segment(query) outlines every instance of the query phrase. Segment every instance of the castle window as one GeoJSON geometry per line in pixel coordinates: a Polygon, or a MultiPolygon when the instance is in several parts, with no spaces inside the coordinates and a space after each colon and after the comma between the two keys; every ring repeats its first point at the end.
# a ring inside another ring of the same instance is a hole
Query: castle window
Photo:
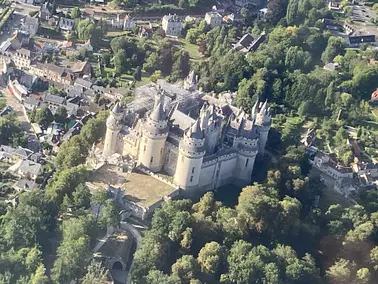
{"type": "Polygon", "coordinates": [[[144,145],[144,150],[143,150],[145,153],[146,149],[146,145],[144,145]]]}
{"type": "Polygon", "coordinates": [[[184,157],[183,155],[181,161],[184,162],[184,157]]]}
{"type": "Polygon", "coordinates": [[[191,183],[193,180],[193,176],[191,176],[190,181],[191,183]]]}
{"type": "Polygon", "coordinates": [[[150,162],[151,164],[153,161],[153,157],[151,157],[150,162]]]}
{"type": "Polygon", "coordinates": [[[192,173],[194,174],[195,168],[194,166],[192,169],[192,173]]]}
{"type": "Polygon", "coordinates": [[[161,148],[160,153],[161,157],[163,154],[163,148],[161,148]]]}
{"type": "Polygon", "coordinates": [[[249,159],[247,159],[245,165],[245,167],[247,167],[249,162],[249,159]]]}

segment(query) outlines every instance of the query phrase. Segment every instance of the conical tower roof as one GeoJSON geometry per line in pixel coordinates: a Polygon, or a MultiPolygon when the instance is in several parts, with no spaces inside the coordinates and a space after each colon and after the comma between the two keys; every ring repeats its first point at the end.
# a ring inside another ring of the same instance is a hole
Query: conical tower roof
{"type": "Polygon", "coordinates": [[[122,113],[122,109],[119,104],[119,103],[118,101],[112,110],[113,113],[118,114],[122,113]]]}
{"type": "Polygon", "coordinates": [[[187,133],[187,136],[191,138],[198,139],[203,139],[204,137],[203,131],[201,129],[200,125],[200,121],[198,118],[197,120],[189,129],[187,133]]]}
{"type": "Polygon", "coordinates": [[[166,119],[166,115],[164,111],[163,106],[161,102],[159,102],[156,108],[152,111],[150,115],[150,119],[151,119],[156,122],[161,121],[167,120],[166,119]]]}

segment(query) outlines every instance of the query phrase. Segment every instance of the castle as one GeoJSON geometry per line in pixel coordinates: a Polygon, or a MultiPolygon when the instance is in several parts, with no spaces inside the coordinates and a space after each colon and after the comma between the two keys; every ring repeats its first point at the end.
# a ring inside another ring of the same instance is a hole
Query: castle
{"type": "Polygon", "coordinates": [[[156,85],[152,83],[139,90],[133,102],[123,107],[118,103],[114,106],[106,122],[107,128],[104,144],[103,157],[108,158],[115,153],[123,155],[132,155],[139,165],[155,173],[162,173],[172,177],[173,183],[189,194],[208,191],[229,184],[243,186],[250,184],[256,156],[263,154],[271,124],[271,117],[267,102],[260,103],[256,102],[250,115],[232,105],[227,99],[204,94],[196,91],[196,77],[192,71],[185,82],[184,88],[179,88],[160,79],[156,85]]]}

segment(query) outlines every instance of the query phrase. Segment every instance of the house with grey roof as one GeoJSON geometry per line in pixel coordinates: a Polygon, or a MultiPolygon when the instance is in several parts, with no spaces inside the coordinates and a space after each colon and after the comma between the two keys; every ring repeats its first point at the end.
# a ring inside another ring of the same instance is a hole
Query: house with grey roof
{"type": "Polygon", "coordinates": [[[30,191],[38,188],[38,184],[33,180],[25,179],[26,178],[18,180],[14,185],[14,188],[19,191],[23,190],[26,191],[30,191]]]}
{"type": "Polygon", "coordinates": [[[92,82],[88,80],[80,78],[77,78],[74,84],[75,87],[80,87],[86,89],[90,89],[92,85],[92,82]]]}
{"type": "Polygon", "coordinates": [[[22,30],[27,32],[31,35],[29,36],[32,37],[37,34],[39,27],[39,20],[40,19],[28,16],[25,19],[23,24],[22,25],[22,30]]]}
{"type": "Polygon", "coordinates": [[[60,30],[64,32],[69,32],[73,30],[75,22],[74,20],[63,17],[61,17],[58,25],[60,30]]]}
{"type": "Polygon", "coordinates": [[[16,173],[21,176],[25,178],[35,180],[40,173],[41,173],[42,165],[38,163],[28,160],[22,160],[18,168],[16,173]]]}
{"type": "Polygon", "coordinates": [[[164,31],[166,36],[170,36],[177,37],[181,36],[181,32],[183,27],[183,21],[180,17],[175,14],[171,15],[170,13],[169,15],[165,15],[162,20],[162,28],[164,31]]]}
{"type": "Polygon", "coordinates": [[[46,105],[41,101],[30,97],[28,97],[23,100],[23,104],[26,110],[31,111],[34,109],[37,109],[42,108],[46,105]]]}

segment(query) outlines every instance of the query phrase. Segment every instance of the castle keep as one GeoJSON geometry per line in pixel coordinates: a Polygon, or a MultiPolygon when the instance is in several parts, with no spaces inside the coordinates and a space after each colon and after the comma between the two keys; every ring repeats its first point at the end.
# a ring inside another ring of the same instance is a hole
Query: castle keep
{"type": "Polygon", "coordinates": [[[134,101],[123,107],[117,103],[112,110],[107,120],[107,127],[103,155],[106,159],[116,153],[123,155],[132,155],[139,165],[144,167],[155,173],[162,173],[172,177],[173,183],[188,193],[196,193],[214,189],[229,184],[243,186],[250,183],[256,156],[263,154],[271,124],[271,116],[266,102],[256,102],[250,115],[232,105],[231,101],[219,96],[204,95],[196,91],[196,78],[192,72],[185,82],[185,89],[168,83],[162,80],[158,80],[157,84],[149,84],[137,90],[134,101]]]}

